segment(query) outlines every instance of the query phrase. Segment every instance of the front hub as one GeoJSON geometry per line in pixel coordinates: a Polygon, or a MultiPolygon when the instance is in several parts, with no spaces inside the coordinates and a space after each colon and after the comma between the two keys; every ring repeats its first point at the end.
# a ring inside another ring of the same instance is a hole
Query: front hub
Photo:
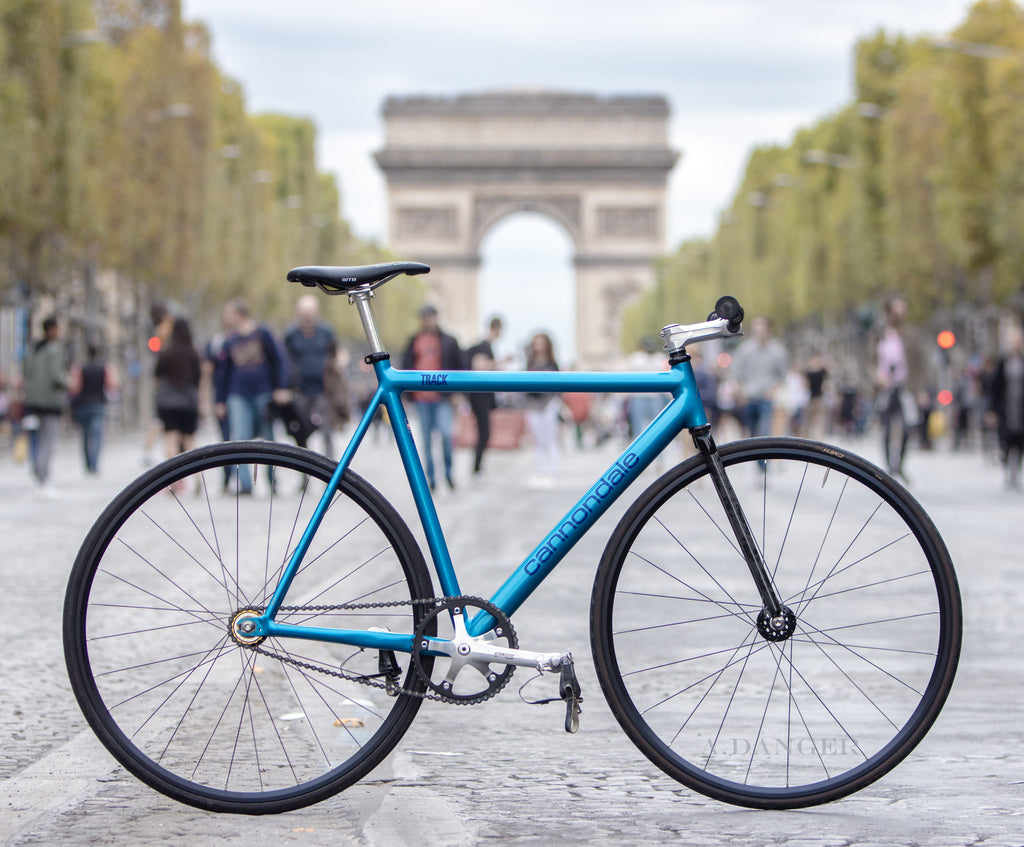
{"type": "Polygon", "coordinates": [[[796,616],[789,607],[783,606],[777,615],[771,615],[766,609],[762,609],[757,618],[757,627],[759,632],[766,640],[774,642],[783,641],[791,637],[795,631],[797,620],[796,616]]]}
{"type": "Polygon", "coordinates": [[[260,613],[250,609],[244,609],[238,611],[233,615],[229,624],[229,633],[232,639],[240,645],[250,647],[260,644],[266,638],[261,633],[262,628],[260,624],[260,613]]]}

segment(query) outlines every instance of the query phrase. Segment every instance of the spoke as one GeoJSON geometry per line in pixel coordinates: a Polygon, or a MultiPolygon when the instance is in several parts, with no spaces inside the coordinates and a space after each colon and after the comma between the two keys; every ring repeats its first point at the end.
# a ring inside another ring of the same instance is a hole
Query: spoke
{"type": "MultiPolygon", "coordinates": [[[[687,658],[674,660],[657,665],[641,668],[626,672],[620,672],[622,679],[633,676],[687,663],[709,658],[727,653],[734,653],[737,648],[731,647],[721,649],[700,654],[687,658]]],[[[704,681],[699,679],[698,683],[704,681]]]]}
{"type": "MultiPolygon", "coordinates": [[[[883,506],[880,500],[874,509],[853,537],[824,578],[817,583],[814,593],[808,598],[804,599],[810,586],[810,576],[798,602],[801,613],[814,600],[822,585],[836,573],[843,560],[883,506]]],[[[843,567],[839,572],[847,569],[843,567]]]]}
{"type": "MultiPolygon", "coordinates": [[[[299,779],[284,741],[277,723],[274,719],[273,712],[267,700],[262,686],[253,673],[253,676],[260,698],[263,703],[267,717],[267,721],[272,728],[277,739],[286,763],[293,776],[293,781],[298,785],[299,779]]],[[[294,694],[294,687],[287,672],[282,666],[283,674],[294,694]]],[[[255,659],[253,668],[255,669],[255,659]]]]}
{"type": "MultiPolygon", "coordinates": [[[[299,507],[296,511],[296,523],[293,527],[289,541],[285,548],[286,552],[281,562],[268,581],[264,601],[265,605],[276,588],[281,576],[297,550],[297,543],[293,548],[292,543],[302,504],[300,500],[299,507]]],[[[312,559],[303,562],[296,571],[295,578],[296,579],[338,544],[345,540],[368,520],[370,516],[366,516],[343,534],[329,546],[312,559]]],[[[343,499],[340,491],[332,500],[325,512],[325,518],[335,504],[343,499]]],[[[304,487],[301,499],[305,499],[306,487],[304,487]]]]}
{"type": "Polygon", "coordinates": [[[151,667],[165,663],[179,661],[192,658],[198,656],[205,656],[209,654],[209,650],[201,650],[195,652],[177,655],[151,661],[130,665],[95,673],[93,674],[94,678],[99,678],[132,671],[136,671],[147,667],[151,667]]]}
{"type": "MultiPolygon", "coordinates": [[[[299,518],[305,498],[309,480],[309,476],[304,474],[303,478],[305,481],[301,489],[299,501],[297,506],[287,542],[284,549],[291,552],[286,554],[276,569],[273,575],[273,590],[271,586],[271,578],[269,574],[265,573],[264,591],[262,605],[266,605],[275,590],[281,576],[294,554],[292,546],[299,523],[299,518]]],[[[268,547],[267,568],[269,572],[269,533],[268,536],[268,547]]]]}
{"type": "MultiPolygon", "coordinates": [[[[852,646],[838,641],[829,634],[829,630],[816,629],[810,622],[805,619],[801,621],[803,627],[811,629],[816,633],[829,639],[833,645],[852,654],[866,664],[872,667],[920,696],[923,694],[910,684],[870,659],[852,646]]],[[[823,644],[808,636],[808,641],[813,644],[826,655],[823,644]]],[[[874,648],[894,653],[895,648],[874,648]]],[[[934,653],[921,652],[920,655],[934,656],[934,653]]],[[[898,651],[913,654],[918,651],[898,651]]]]}
{"type": "MultiPolygon", "coordinates": [[[[805,463],[796,495],[790,513],[785,532],[781,542],[775,567],[772,573],[773,582],[778,572],[787,541],[802,493],[807,474],[809,469],[807,464],[805,463]]],[[[764,510],[765,516],[767,513],[767,505],[765,505],[764,510]]],[[[762,550],[766,546],[762,541],[762,550]]]]}
{"type": "MultiPolygon", "coordinates": [[[[312,676],[301,668],[280,663],[280,667],[284,670],[288,667],[297,671],[308,681],[311,686],[315,684],[353,705],[363,709],[382,721],[386,718],[385,714],[377,709],[375,704],[356,699],[351,695],[330,684],[331,677],[318,675],[312,676]],[[371,710],[370,706],[375,706],[371,710]]],[[[290,658],[316,665],[324,665],[328,663],[323,660],[290,651],[279,643],[275,642],[282,654],[290,658]]],[[[362,676],[359,672],[344,670],[347,659],[338,665],[339,669],[351,674],[362,676]]],[[[358,745],[358,740],[353,735],[353,739],[358,745]]],[[[362,651],[357,651],[356,656],[362,651]]]]}
{"type": "MultiPolygon", "coordinates": [[[[710,673],[668,696],[654,703],[643,710],[640,714],[645,714],[663,705],[681,694],[685,693],[713,677],[720,676],[726,670],[739,660],[735,659],[736,654],[743,649],[746,639],[744,639],[736,648],[728,648],[708,655],[716,655],[719,653],[731,653],[730,658],[723,667],[710,673]]],[[[706,692],[697,705],[698,707],[708,692],[706,692]]],[[[637,671],[633,673],[639,673],[644,671],[637,671]]]]}
{"type": "Polygon", "coordinates": [[[617,630],[613,632],[615,636],[675,627],[687,626],[692,624],[705,623],[712,621],[725,620],[732,618],[740,618],[747,622],[749,616],[741,611],[724,614],[657,624],[621,630],[617,630]]]}
{"type": "Polygon", "coordinates": [[[737,674],[736,679],[731,692],[713,741],[704,764],[704,768],[706,769],[713,755],[722,731],[728,718],[729,713],[732,707],[736,694],[745,672],[751,656],[755,652],[754,649],[756,642],[752,642],[737,674]]]}
{"type": "Polygon", "coordinates": [[[938,615],[940,611],[936,610],[886,618],[876,619],[859,623],[847,624],[814,630],[823,634],[844,630],[908,620],[924,617],[930,617],[938,615]]]}
{"type": "Polygon", "coordinates": [[[220,618],[212,618],[208,620],[199,619],[178,623],[120,632],[105,635],[91,636],[87,639],[89,643],[93,643],[105,640],[130,636],[148,634],[158,632],[165,630],[182,628],[192,626],[199,624],[211,624],[220,630],[222,623],[220,618]]]}
{"type": "Polygon", "coordinates": [[[246,655],[242,655],[242,651],[239,651],[239,659],[241,666],[240,681],[244,680],[244,693],[241,700],[241,707],[239,711],[238,722],[227,770],[224,780],[224,789],[228,790],[241,738],[247,712],[249,713],[251,725],[251,708],[250,697],[252,682],[254,678],[251,667],[256,655],[250,652],[246,655]]]}
{"type": "Polygon", "coordinates": [[[816,583],[804,589],[804,594],[811,586],[815,589],[813,594],[805,601],[797,599],[797,593],[790,598],[790,602],[804,602],[800,613],[807,608],[811,602],[818,598],[822,586],[829,580],[870,559],[911,536],[910,531],[903,535],[885,544],[842,568],[838,570],[832,569],[832,571],[816,583]]]}
{"type": "Polygon", "coordinates": [[[240,674],[233,687],[228,694],[223,707],[210,733],[205,745],[194,766],[191,777],[194,778],[211,746],[216,735],[239,688],[242,683],[243,676],[240,674]]]}
{"type": "MultiPolygon", "coordinates": [[[[715,605],[724,609],[728,607],[723,602],[715,600],[706,596],[699,597],[626,590],[617,590],[616,596],[626,596],[645,597],[653,599],[661,599],[715,605]]],[[[738,608],[758,611],[762,608],[760,604],[741,604],[737,603],[738,608]]]]}
{"type": "MultiPolygon", "coordinates": [[[[824,648],[821,644],[810,638],[810,643],[814,645],[818,650],[837,670],[892,727],[898,730],[899,726],[852,677],[824,648]]],[[[920,697],[921,692],[916,691],[913,687],[871,662],[867,662],[871,665],[902,684],[906,685],[912,691],[920,697]]]]}
{"type": "Polygon", "coordinates": [[[777,681],[781,672],[781,658],[775,662],[775,670],[772,681],[769,687],[768,692],[758,728],[752,746],[751,755],[744,776],[744,783],[747,783],[764,727],[777,681]]]}
{"type": "MultiPolygon", "coordinates": [[[[168,576],[161,569],[118,536],[117,540],[171,585],[194,603],[213,617],[218,616],[203,603],[168,576]]],[[[112,577],[121,581],[146,594],[164,602],[171,602],[166,598],[160,597],[147,590],[135,585],[126,579],[111,573],[112,577]]]]}
{"type": "MultiPolygon", "coordinates": [[[[227,585],[227,580],[230,574],[225,564],[220,544],[213,512],[212,502],[206,480],[206,473],[200,473],[199,475],[210,521],[210,527],[215,546],[214,553],[216,559],[220,565],[221,571],[225,579],[224,583],[228,608],[238,608],[238,595],[233,599],[227,585]]],[[[226,468],[220,468],[222,473],[226,468]]]]}
{"type": "Polygon", "coordinates": [[[168,610],[177,611],[195,618],[201,622],[220,619],[221,616],[206,607],[182,589],[175,585],[175,587],[198,604],[201,608],[201,612],[192,611],[183,607],[174,605],[172,601],[167,598],[154,594],[153,592],[122,577],[102,568],[100,572],[107,576],[128,586],[145,595],[149,596],[158,601],[169,604],[168,610]],[[209,619],[200,615],[208,615],[209,619]]]}
{"type": "Polygon", "coordinates": [[[756,651],[752,648],[757,644],[757,634],[755,629],[750,645],[746,645],[746,638],[731,651],[730,659],[721,669],[708,675],[661,702],[666,702],[681,693],[702,683],[707,680],[712,679],[711,683],[700,698],[674,735],[669,743],[674,743],[718,683],[726,671],[735,664],[748,661],[752,654],[761,650],[763,646],[759,647],[756,651]],[[736,656],[742,652],[745,646],[748,652],[738,660],[736,656]]]}
{"type": "Polygon", "coordinates": [[[816,593],[814,599],[819,600],[826,598],[877,587],[902,580],[909,579],[930,574],[929,570],[926,569],[898,576],[883,579],[857,586],[835,590],[824,594],[816,593]]]}
{"type": "MultiPolygon", "coordinates": [[[[839,719],[818,693],[814,686],[806,679],[790,656],[786,659],[793,673],[795,673],[811,694],[828,714],[836,725],[847,737],[865,760],[869,758],[862,749],[854,736],[839,719]]],[[[790,700],[797,711],[809,739],[813,746],[825,773],[829,774],[813,736],[790,684],[790,700]]],[[[784,649],[780,651],[785,658],[784,649]]]]}
{"type": "MultiPolygon", "coordinates": [[[[726,532],[717,519],[712,516],[706,509],[701,501],[700,502],[688,486],[686,492],[693,501],[718,531],[737,555],[743,558],[743,554],[736,545],[735,539],[730,534],[726,532]]],[[[656,516],[656,520],[661,521],[656,516]]]]}
{"type": "MultiPolygon", "coordinates": [[[[193,518],[191,513],[171,487],[171,494],[184,515],[192,525],[201,539],[214,555],[219,566],[223,580],[219,579],[211,572],[207,571],[216,582],[224,587],[229,607],[235,605],[242,594],[240,585],[235,580],[234,585],[235,594],[234,599],[228,585],[231,575],[225,566],[219,551],[219,542],[215,548],[193,518]]],[[[204,570],[206,570],[205,566],[172,536],[156,523],[153,519],[144,509],[138,510],[153,523],[204,570]]],[[[211,510],[211,525],[216,542],[216,533],[211,510]]],[[[200,474],[201,479],[205,487],[205,478],[200,474]]]]}
{"type": "MultiPolygon", "coordinates": [[[[825,527],[818,550],[809,573],[803,590],[798,601],[798,608],[796,611],[798,618],[800,613],[806,606],[801,604],[810,584],[821,558],[825,545],[834,522],[841,502],[844,496],[849,479],[847,477],[843,482],[833,508],[832,513],[825,527]]],[[[832,567],[832,571],[838,566],[838,562],[832,567]]],[[[862,532],[864,527],[858,531],[857,536],[862,532]]],[[[839,561],[843,558],[841,555],[839,561]]]]}
{"type": "MultiPolygon", "coordinates": [[[[656,521],[675,542],[705,574],[729,600],[735,608],[744,608],[709,570],[659,518],[655,516],[656,521]]],[[[635,556],[689,590],[714,602],[715,602],[709,595],[686,582],[684,579],[673,574],[666,569],[632,550],[629,551],[635,556]]]]}
{"type": "MultiPolygon", "coordinates": [[[[196,610],[192,609],[187,609],[170,605],[158,606],[149,606],[137,604],[104,602],[90,602],[89,609],[106,608],[136,611],[161,612],[179,612],[198,617],[206,610],[200,609],[196,610]]],[[[101,572],[112,576],[109,572],[103,571],[101,572]]]]}
{"type": "MultiPolygon", "coordinates": [[[[171,693],[173,694],[188,677],[200,667],[213,664],[226,651],[235,646],[226,636],[205,653],[203,660],[194,666],[175,674],[140,691],[109,707],[108,711],[112,712],[117,709],[166,685],[170,684],[176,680],[180,682],[171,693]]],[[[142,728],[145,724],[144,722],[135,732],[142,728]]],[[[150,715],[146,722],[154,716],[150,715]]]]}
{"type": "MultiPolygon", "coordinates": [[[[209,662],[205,674],[194,692],[188,703],[182,711],[182,713],[162,750],[156,759],[158,762],[162,761],[186,719],[214,668],[216,661],[223,653],[219,653],[213,660],[209,662]]],[[[164,702],[169,702],[170,696],[164,702]]],[[[157,713],[154,712],[150,719],[157,713]]],[[[163,703],[157,710],[162,708],[163,703]]]]}
{"type": "MultiPolygon", "coordinates": [[[[138,511],[146,518],[178,548],[189,558],[220,587],[224,588],[230,599],[230,591],[226,583],[219,578],[176,538],[161,525],[143,508],[138,511]]],[[[191,522],[191,517],[174,494],[176,501],[191,522]]],[[[237,592],[241,593],[240,588],[236,579],[234,584],[237,592]]],[[[119,535],[118,540],[132,549],[127,543],[122,540],[119,535]]],[[[204,539],[209,547],[209,542],[204,539]]],[[[201,531],[199,536],[203,537],[201,531]]],[[[222,565],[221,570],[224,570],[222,565]]]]}
{"type": "MultiPolygon", "coordinates": [[[[313,604],[318,599],[366,567],[389,551],[392,547],[386,546],[361,563],[353,566],[348,572],[340,576],[333,582],[322,589],[307,601],[306,605],[313,604]]],[[[391,583],[388,587],[398,584],[402,581],[400,580],[391,583]]]]}

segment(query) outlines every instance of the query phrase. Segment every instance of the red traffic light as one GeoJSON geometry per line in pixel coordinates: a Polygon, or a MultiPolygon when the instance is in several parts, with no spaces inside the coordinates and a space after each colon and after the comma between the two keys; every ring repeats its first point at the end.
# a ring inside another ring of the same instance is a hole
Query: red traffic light
{"type": "Polygon", "coordinates": [[[149,350],[154,353],[158,353],[161,349],[162,345],[161,339],[157,336],[151,336],[148,340],[147,345],[149,350]]]}
{"type": "Polygon", "coordinates": [[[956,336],[951,330],[943,330],[937,334],[936,340],[939,347],[945,350],[951,349],[956,344],[956,336]]]}

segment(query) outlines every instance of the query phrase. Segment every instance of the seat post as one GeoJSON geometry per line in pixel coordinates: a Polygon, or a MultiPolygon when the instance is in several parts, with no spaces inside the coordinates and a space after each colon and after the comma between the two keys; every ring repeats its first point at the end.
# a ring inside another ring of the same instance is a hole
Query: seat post
{"type": "Polygon", "coordinates": [[[371,349],[371,356],[379,360],[390,356],[385,348],[377,327],[370,301],[373,296],[372,290],[368,287],[363,287],[349,292],[349,302],[356,305],[366,337],[371,349]]]}

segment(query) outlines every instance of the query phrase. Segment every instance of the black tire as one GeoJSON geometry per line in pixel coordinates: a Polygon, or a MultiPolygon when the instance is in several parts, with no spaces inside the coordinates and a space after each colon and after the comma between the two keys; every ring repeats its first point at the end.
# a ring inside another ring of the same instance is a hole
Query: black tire
{"type": "MultiPolygon", "coordinates": [[[[229,621],[235,612],[264,605],[334,471],[334,465],[319,454],[284,445],[257,441],[219,444],[194,450],[153,468],[127,487],[104,511],[84,541],[71,574],[64,606],[64,648],[72,688],[90,725],[113,756],[139,779],[176,800],[211,811],[257,814],[282,812],[318,802],[353,784],[379,763],[402,737],[420,706],[424,685],[407,654],[398,654],[404,691],[395,698],[378,689],[279,660],[237,643],[229,635],[229,621]],[[240,492],[238,467],[247,467],[255,482],[251,494],[240,492]]],[[[407,602],[434,596],[422,555],[406,525],[386,500],[360,477],[348,471],[340,485],[277,617],[278,621],[326,627],[414,632],[429,607],[407,602]],[[286,610],[290,607],[396,602],[403,604],[356,610],[286,610]]],[[[318,642],[269,638],[258,647],[301,663],[355,675],[379,673],[380,652],[318,642]]]]}
{"type": "Polygon", "coordinates": [[[591,607],[591,634],[597,672],[610,707],[628,736],[651,761],[679,782],[720,801],[757,808],[798,808],[838,799],[875,781],[906,757],[933,724],[951,687],[960,650],[962,616],[958,586],[949,555],[931,521],[911,495],[877,467],[835,448],[798,439],[764,438],[721,446],[720,455],[782,599],[797,616],[796,628],[789,639],[771,642],[759,633],[756,619],[763,606],[700,455],[690,459],[655,481],[627,511],[609,540],[597,573],[591,607]]]}

